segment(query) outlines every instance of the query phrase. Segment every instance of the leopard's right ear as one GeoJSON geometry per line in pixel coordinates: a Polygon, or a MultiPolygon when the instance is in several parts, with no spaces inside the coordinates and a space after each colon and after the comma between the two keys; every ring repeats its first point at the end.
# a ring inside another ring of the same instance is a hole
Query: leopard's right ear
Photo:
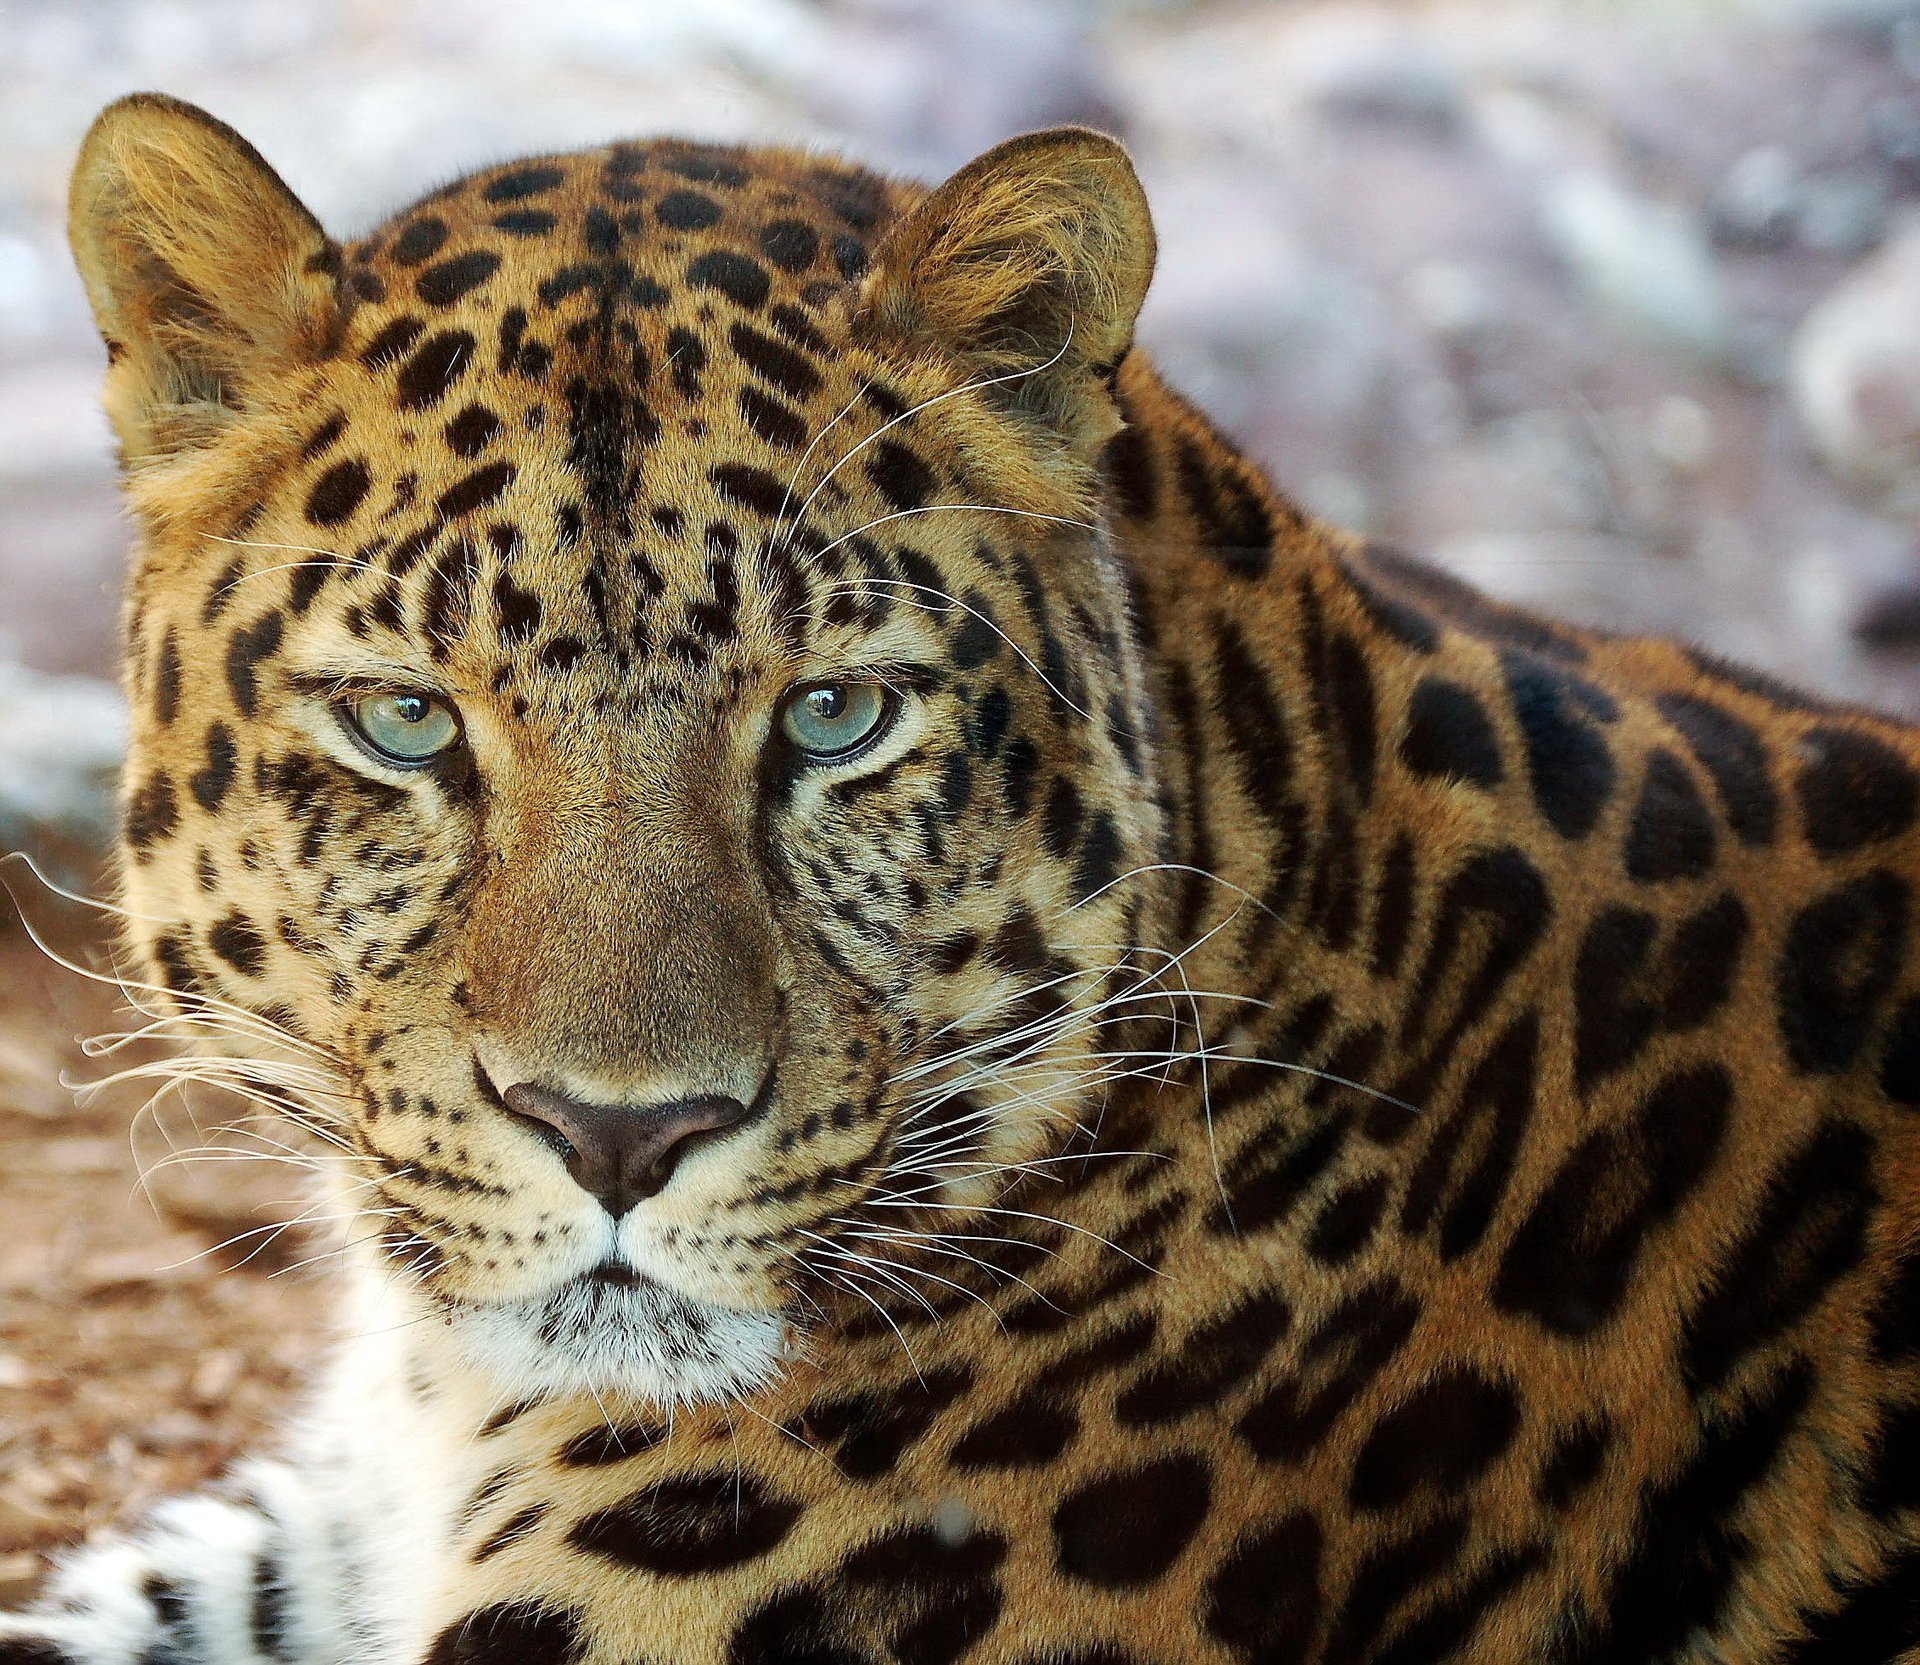
{"type": "Polygon", "coordinates": [[[82,144],[70,189],[69,237],[110,361],[105,403],[130,468],[211,444],[272,378],[323,354],[340,326],[339,249],[261,156],[234,131],[194,106],[158,94],[136,94],[107,106],[82,144]]]}

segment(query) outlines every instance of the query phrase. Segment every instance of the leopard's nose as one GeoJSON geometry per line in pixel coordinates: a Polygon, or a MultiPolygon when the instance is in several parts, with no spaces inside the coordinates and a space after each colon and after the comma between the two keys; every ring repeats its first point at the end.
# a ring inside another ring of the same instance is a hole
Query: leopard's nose
{"type": "Polygon", "coordinates": [[[509,1109],[556,1137],[570,1175],[584,1190],[599,1200],[613,1219],[621,1219],[640,1201],[655,1195],[666,1185],[678,1163],[700,1137],[736,1128],[752,1114],[750,1107],[734,1097],[705,1095],[646,1105],[597,1105],[580,1102],[530,1081],[506,1087],[501,1095],[509,1109]]]}

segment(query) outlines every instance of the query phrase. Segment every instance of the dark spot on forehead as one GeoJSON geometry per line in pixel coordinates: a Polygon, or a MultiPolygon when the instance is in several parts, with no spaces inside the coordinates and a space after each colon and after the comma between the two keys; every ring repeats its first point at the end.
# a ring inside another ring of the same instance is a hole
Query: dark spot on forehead
{"type": "Polygon", "coordinates": [[[908,510],[925,506],[935,481],[932,472],[923,460],[907,447],[892,440],[883,440],[877,443],[865,469],[869,477],[894,510],[908,510]]]}
{"type": "Polygon", "coordinates": [[[798,450],[806,443],[807,427],[800,415],[788,406],[753,387],[740,390],[737,401],[751,429],[766,443],[783,450],[798,450]]]}
{"type": "Polygon", "coordinates": [[[516,236],[526,237],[542,235],[552,230],[557,223],[555,215],[544,210],[532,209],[517,209],[500,214],[493,219],[492,223],[495,228],[516,236]]]}
{"type": "Polygon", "coordinates": [[[346,428],[347,422],[345,414],[336,412],[314,432],[302,446],[301,455],[303,459],[310,460],[318,458],[334,445],[346,428]]]}
{"type": "Polygon", "coordinates": [[[404,410],[424,409],[438,402],[471,363],[475,344],[474,337],[466,331],[447,331],[431,336],[409,359],[395,378],[399,407],[404,410]]]}
{"type": "Polygon", "coordinates": [[[417,318],[404,317],[394,320],[380,330],[362,353],[362,363],[370,369],[383,369],[400,359],[422,331],[423,325],[417,318]]]}
{"type": "Polygon", "coordinates": [[[799,272],[811,265],[818,256],[819,240],[813,228],[798,219],[782,219],[771,222],[761,229],[759,240],[761,249],[775,264],[790,272],[799,272]]]}
{"type": "Polygon", "coordinates": [[[797,345],[817,354],[827,354],[830,350],[830,343],[812,325],[799,307],[783,302],[771,306],[767,313],[768,320],[780,334],[797,345]]]}
{"type": "Polygon", "coordinates": [[[494,500],[505,490],[515,476],[515,464],[502,460],[477,470],[446,490],[438,500],[437,507],[443,518],[452,519],[470,512],[494,500]]]}
{"type": "Polygon", "coordinates": [[[257,669],[262,662],[277,651],[282,641],[283,623],[279,613],[267,613],[251,625],[237,631],[229,643],[226,658],[227,679],[237,707],[243,716],[253,716],[257,701],[257,669]]]}
{"type": "Polygon", "coordinates": [[[354,458],[337,463],[320,476],[310,491],[306,506],[306,518],[315,525],[327,526],[339,524],[350,518],[366,497],[372,480],[369,471],[362,459],[354,458]]]}
{"type": "Polygon", "coordinates": [[[489,203],[516,202],[551,190],[563,183],[566,173],[554,165],[519,168],[498,176],[487,185],[483,194],[489,203]]]}
{"type": "Polygon", "coordinates": [[[396,263],[407,266],[417,265],[438,252],[448,237],[448,228],[444,221],[428,214],[409,221],[391,245],[390,256],[396,263]]]}
{"type": "Polygon", "coordinates": [[[514,582],[511,573],[504,566],[495,578],[494,591],[500,636],[504,642],[530,639],[538,629],[543,617],[543,607],[537,593],[519,588],[514,582]]]}
{"type": "Polygon", "coordinates": [[[488,446],[499,433],[501,425],[496,413],[478,404],[468,406],[447,424],[445,434],[449,446],[462,457],[475,457],[488,446]]]}
{"type": "Polygon", "coordinates": [[[606,210],[597,206],[588,210],[582,221],[583,239],[590,253],[602,257],[612,256],[618,252],[621,234],[618,224],[606,210]]]}
{"type": "Polygon", "coordinates": [[[771,336],[744,323],[735,323],[729,331],[729,342],[745,363],[759,376],[793,399],[804,402],[819,389],[821,378],[815,367],[804,355],[771,336]]]}
{"type": "Polygon", "coordinates": [[[697,191],[683,189],[670,192],[655,205],[655,215],[661,224],[675,230],[692,231],[709,227],[721,218],[722,210],[712,197],[697,191]]]}
{"type": "Polygon", "coordinates": [[[855,237],[841,233],[833,240],[833,252],[836,265],[842,276],[850,282],[862,275],[868,266],[868,254],[863,244],[855,237]]]}
{"type": "Polygon", "coordinates": [[[743,167],[723,155],[708,150],[692,149],[677,155],[670,155],[663,159],[662,166],[668,171],[684,178],[738,189],[748,182],[749,175],[743,167]]]}
{"type": "Polygon", "coordinates": [[[693,260],[686,269],[686,280],[696,288],[716,290],[747,309],[759,308],[765,301],[770,289],[770,280],[764,267],[747,256],[725,250],[706,253],[693,260]]]}
{"type": "Polygon", "coordinates": [[[449,305],[489,279],[499,267],[501,257],[489,251],[473,250],[440,262],[426,269],[417,281],[416,292],[422,300],[432,305],[449,305]]]}
{"type": "Polygon", "coordinates": [[[743,464],[721,464],[709,470],[709,478],[725,500],[771,518],[780,511],[785,493],[778,479],[767,471],[743,464]]]}

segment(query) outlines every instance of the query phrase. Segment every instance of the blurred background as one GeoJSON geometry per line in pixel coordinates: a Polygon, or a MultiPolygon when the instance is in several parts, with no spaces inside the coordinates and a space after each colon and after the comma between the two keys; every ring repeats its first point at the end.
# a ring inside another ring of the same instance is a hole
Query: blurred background
{"type": "MultiPolygon", "coordinates": [[[[0,12],[0,851],[25,848],[86,883],[108,834],[121,713],[110,681],[125,535],[95,393],[102,362],[61,232],[67,167],[96,108],[129,89],[158,88],[203,104],[250,137],[337,235],[356,234],[452,173],[509,155],[647,133],[810,142],[933,179],[1010,132],[1066,120],[1095,123],[1130,143],[1156,208],[1163,256],[1141,332],[1167,373],[1316,512],[1424,554],[1494,592],[1594,624],[1676,633],[1838,696],[1920,716],[1920,0],[565,0],[11,0],[0,12]]],[[[30,1584],[44,1551],[121,1508],[202,1476],[252,1437],[320,1338],[301,1242],[259,1237],[207,1256],[208,1243],[285,1215],[287,1181],[237,1166],[163,1169],[156,1210],[135,1199],[128,1128],[139,1094],[76,1108],[58,1076],[103,1074],[70,1041],[112,1023],[112,1002],[43,959],[0,905],[0,1601],[30,1584]]],[[[87,913],[48,895],[15,866],[11,886],[50,942],[96,964],[87,913]]],[[[137,1125],[149,1161],[171,1131],[137,1125]]]]}

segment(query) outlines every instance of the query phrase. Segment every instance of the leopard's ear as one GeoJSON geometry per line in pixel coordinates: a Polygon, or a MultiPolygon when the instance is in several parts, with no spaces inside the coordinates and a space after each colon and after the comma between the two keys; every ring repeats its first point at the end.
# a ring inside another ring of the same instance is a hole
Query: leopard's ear
{"type": "Polygon", "coordinates": [[[110,358],[106,403],[130,466],[211,443],[272,377],[321,354],[337,328],[339,253],[315,219],[246,140],[203,111],[161,95],[138,93],[104,109],[82,145],[70,187],[69,238],[110,358]]]}
{"type": "Polygon", "coordinates": [[[1154,265],[1155,243],[1148,203],[1126,152],[1117,141],[1089,130],[1063,127],[1008,140],[969,163],[903,216],[886,234],[863,285],[857,314],[864,327],[915,350],[933,350],[957,359],[975,381],[1002,377],[990,391],[999,401],[1043,424],[1086,458],[1121,424],[1110,393],[1111,376],[1128,349],[1154,265]]]}

